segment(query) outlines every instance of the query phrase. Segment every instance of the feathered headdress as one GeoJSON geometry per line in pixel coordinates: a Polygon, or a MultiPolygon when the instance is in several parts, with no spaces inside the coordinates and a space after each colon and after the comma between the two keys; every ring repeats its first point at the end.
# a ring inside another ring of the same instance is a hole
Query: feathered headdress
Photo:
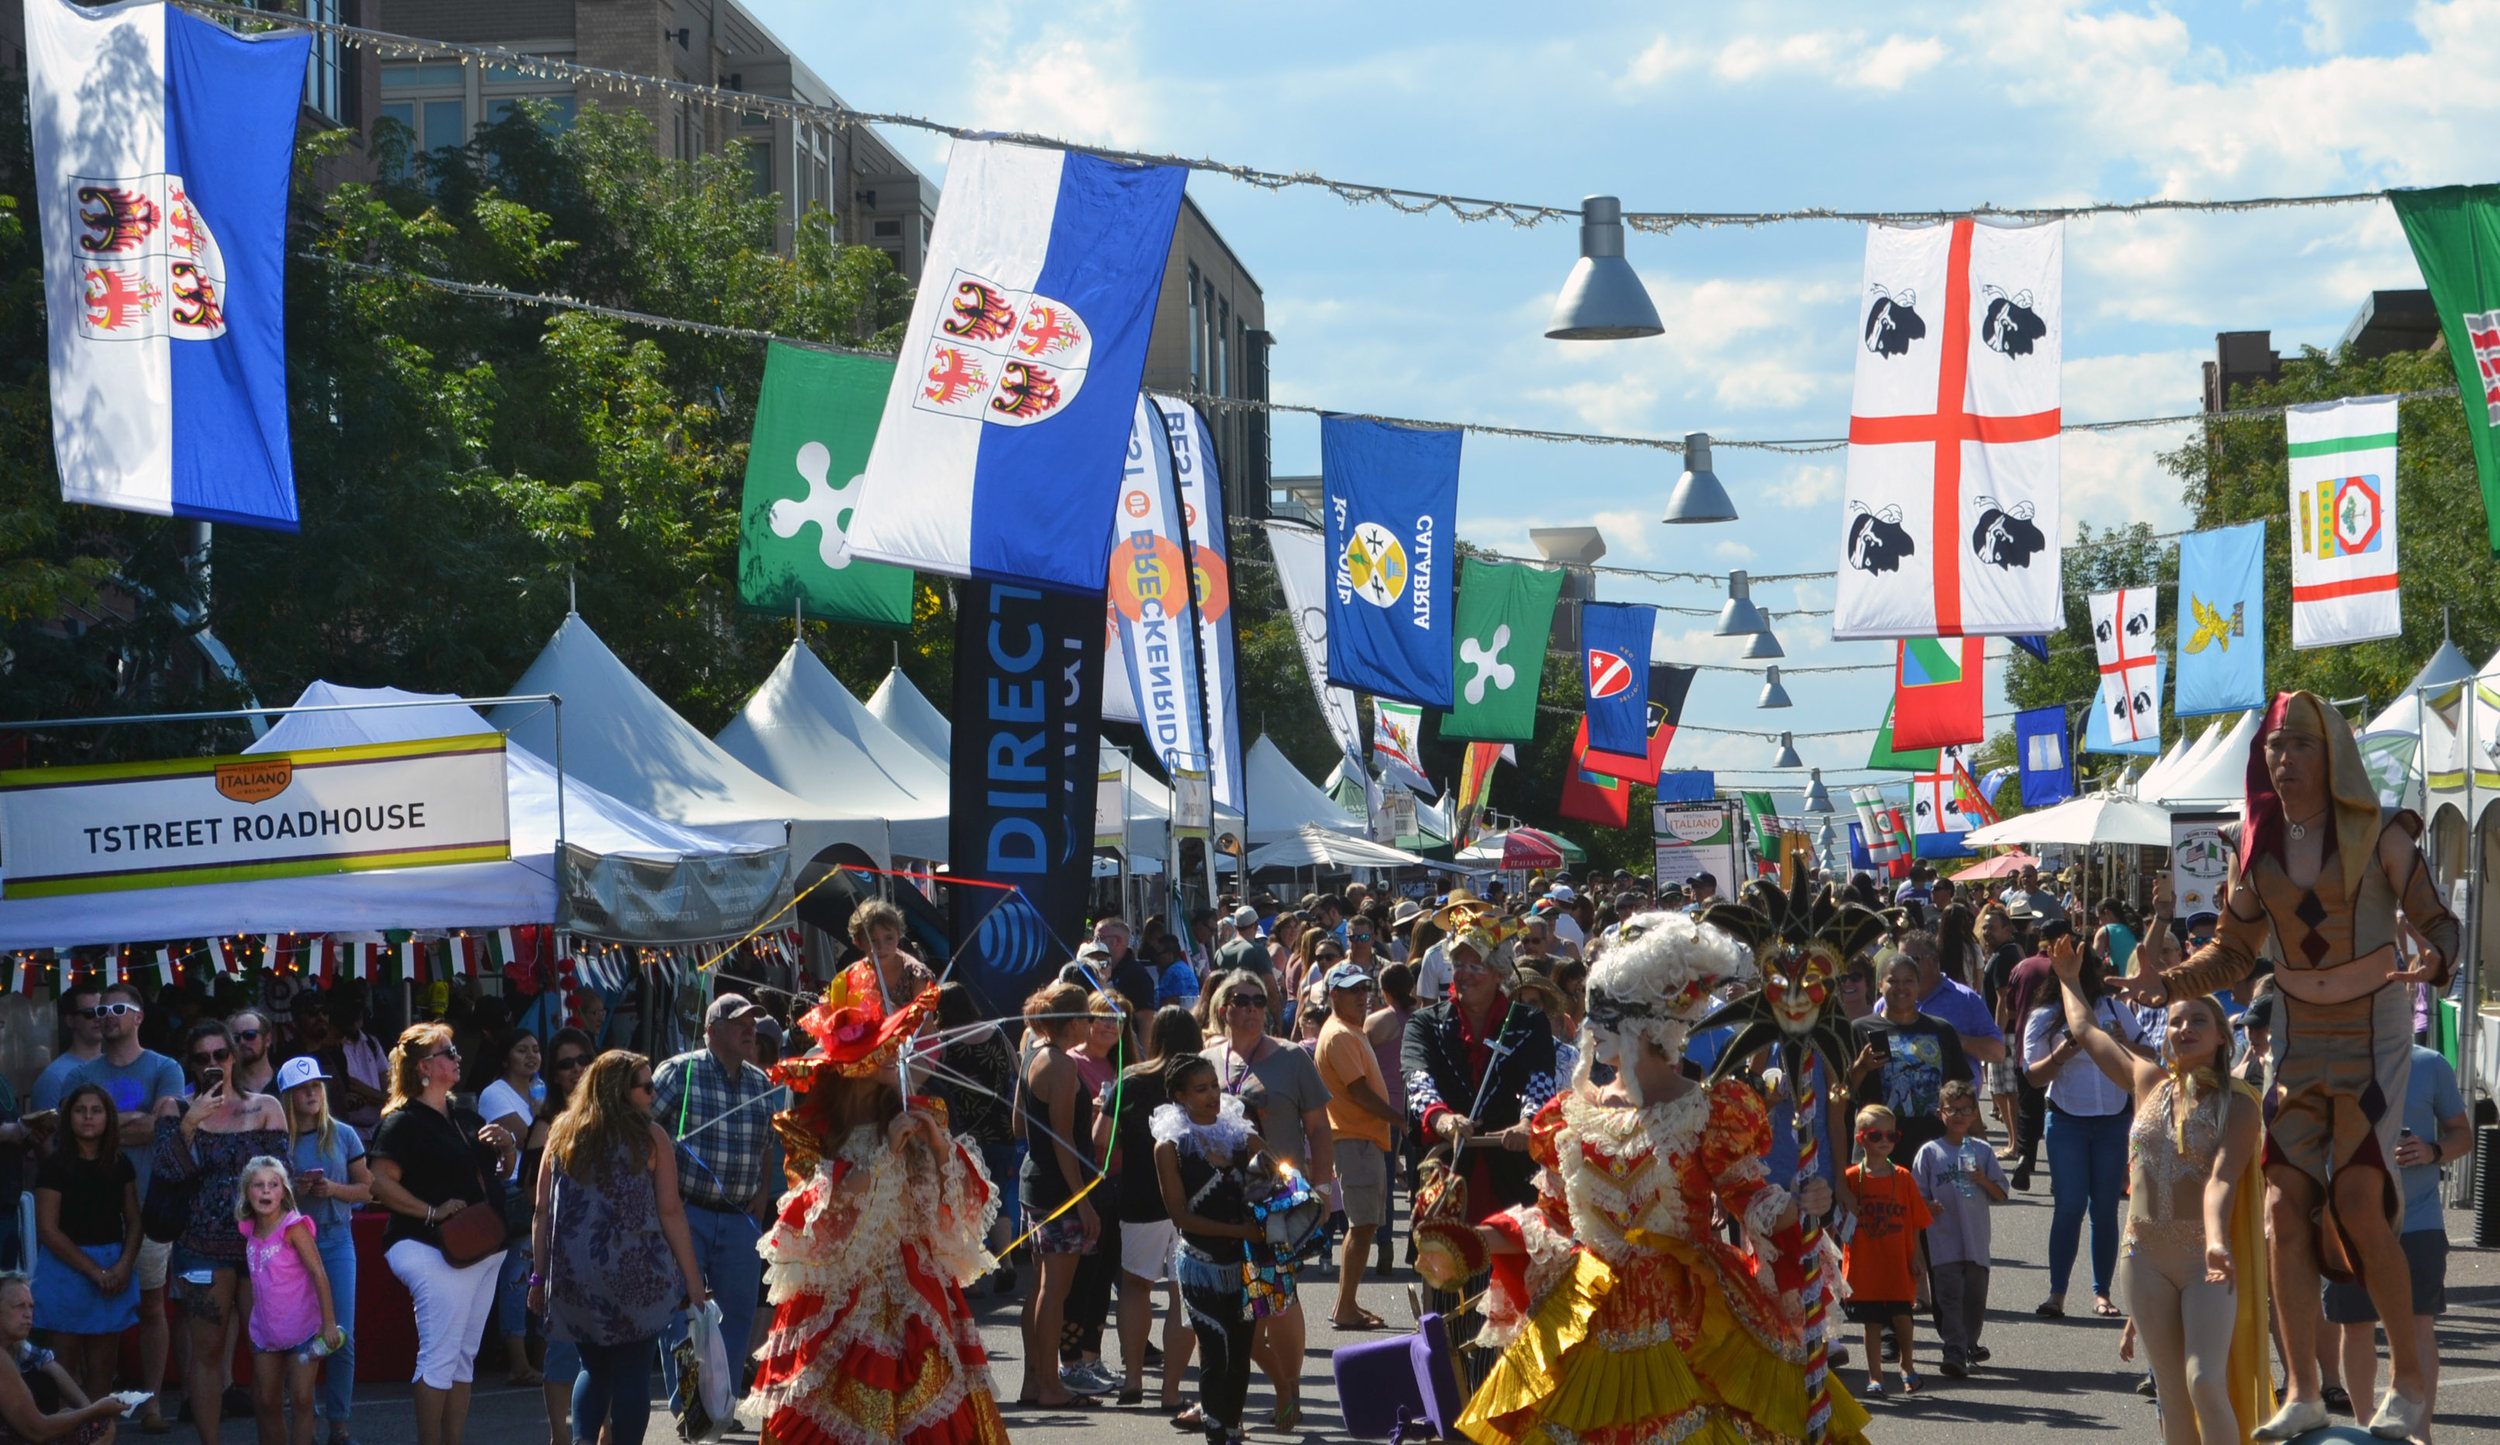
{"type": "Polygon", "coordinates": [[[1853,960],[1873,947],[1885,932],[1884,918],[1860,904],[1838,901],[1828,888],[1815,892],[1800,874],[1790,891],[1765,881],[1746,890],[1746,902],[1716,902],[1703,912],[1702,920],[1733,935],[1752,949],[1762,986],[1719,1009],[1696,1027],[1737,1026],[1738,1033],[1720,1057],[1713,1074],[1725,1076],[1762,1047],[1776,1046],[1779,1065],[1791,1080],[1803,1080],[1806,1053],[1821,1055],[1829,1078],[1837,1085],[1846,1082],[1850,1050],[1849,1021],[1831,984],[1853,960]]]}

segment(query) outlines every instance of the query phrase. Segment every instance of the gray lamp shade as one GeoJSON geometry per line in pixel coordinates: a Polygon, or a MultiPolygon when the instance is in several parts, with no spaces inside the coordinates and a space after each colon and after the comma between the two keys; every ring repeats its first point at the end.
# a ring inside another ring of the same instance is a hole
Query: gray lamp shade
{"type": "Polygon", "coordinates": [[[1741,657],[1747,660],[1762,660],[1784,658],[1784,650],[1772,629],[1773,615],[1764,609],[1760,613],[1763,623],[1762,631],[1753,634],[1741,657]]]}
{"type": "Polygon", "coordinates": [[[1774,665],[1766,670],[1765,683],[1757,704],[1758,708],[1767,709],[1792,707],[1792,703],[1780,679],[1778,666],[1774,665]]]}
{"type": "MultiPolygon", "coordinates": [[[[1806,793],[1805,808],[1809,813],[1828,814],[1837,811],[1818,769],[1811,770],[1810,782],[1806,793]]],[[[1831,823],[1824,824],[1826,841],[1830,838],[1831,823]]]]}
{"type": "Polygon", "coordinates": [[[1747,574],[1740,569],[1729,574],[1729,596],[1717,620],[1715,636],[1736,636],[1758,634],[1767,630],[1769,624],[1763,613],[1750,601],[1747,574]]]}
{"type": "Polygon", "coordinates": [[[1638,339],[1662,334],[1664,329],[1657,309],[1625,256],[1625,236],[1618,197],[1588,196],[1582,207],[1581,255],[1560,291],[1546,334],[1548,339],[1589,340],[1638,339]]]}
{"type": "Polygon", "coordinates": [[[1728,500],[1727,488],[1719,485],[1719,474],[1710,470],[1710,432],[1697,431],[1684,433],[1684,475],[1676,479],[1674,491],[1667,495],[1667,515],[1658,520],[1670,522],[1732,522],[1736,520],[1736,504],[1728,500]]]}
{"type": "Polygon", "coordinates": [[[1780,734],[1779,751],[1772,767],[1779,769],[1792,769],[1804,767],[1800,757],[1793,746],[1793,734],[1784,731],[1780,734]]]}

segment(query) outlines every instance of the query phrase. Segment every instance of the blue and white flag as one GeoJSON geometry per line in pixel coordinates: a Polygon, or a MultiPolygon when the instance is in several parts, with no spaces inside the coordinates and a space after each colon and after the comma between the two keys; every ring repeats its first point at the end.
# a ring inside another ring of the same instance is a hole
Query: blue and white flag
{"type": "Polygon", "coordinates": [[[1327,673],[1330,684],[1446,711],[1454,705],[1453,579],[1456,567],[1454,524],[1462,434],[1455,429],[1422,429],[1330,415],[1322,420],[1321,441],[1327,554],[1331,568],[1327,633],[1327,673]]]}
{"type": "Polygon", "coordinates": [[[848,536],[854,555],[938,573],[1089,592],[1100,587],[1109,565],[1110,527],[1154,315],[1186,173],[998,142],[960,141],[955,146],[918,293],[848,536]]]}
{"type": "Polygon", "coordinates": [[[2022,805],[2028,809],[2050,806],[2076,796],[2067,712],[2061,704],[2017,712],[2014,729],[2022,805]]]}
{"type": "Polygon", "coordinates": [[[1582,602],[1581,639],[1589,751],[1643,757],[1649,750],[1648,687],[1649,661],[1657,609],[1630,603],[1582,602]]]}
{"type": "Polygon", "coordinates": [[[1198,640],[1212,796],[1218,805],[1238,811],[1245,810],[1242,746],[1238,718],[1234,623],[1230,608],[1229,547],[1225,498],[1216,458],[1202,416],[1180,397],[1151,396],[1167,427],[1171,459],[1187,523],[1198,623],[1198,640]]]}
{"type": "MultiPolygon", "coordinates": [[[[2155,652],[2151,667],[2151,715],[2141,722],[2145,734],[2137,741],[2114,741],[2113,719],[2119,715],[2114,710],[2117,706],[2106,692],[2096,695],[2090,708],[2082,752],[2149,757],[2158,757],[2164,749],[2157,718],[2158,704],[2167,668],[2166,658],[2155,652]]],[[[2129,698],[2139,696],[2141,692],[2130,692],[2129,698]]]]}
{"type": "Polygon", "coordinates": [[[2173,711],[2183,717],[2265,707],[2263,576],[2265,523],[2258,521],[2231,527],[2191,533],[2180,539],[2180,598],[2176,622],[2181,658],[2173,711]]]}
{"type": "Polygon", "coordinates": [[[25,0],[28,96],[43,254],[54,444],[65,501],[290,531],[298,527],[287,410],[283,296],[287,204],[309,36],[250,40],[153,0],[89,8],[62,0],[25,0]]]}
{"type": "Polygon", "coordinates": [[[1127,689],[1158,766],[1169,776],[1177,769],[1204,770],[1206,764],[1199,691],[1198,634],[1189,595],[1188,543],[1163,416],[1141,393],[1134,399],[1134,424],[1113,525],[1113,551],[1106,592],[1121,651],[1127,689]]]}

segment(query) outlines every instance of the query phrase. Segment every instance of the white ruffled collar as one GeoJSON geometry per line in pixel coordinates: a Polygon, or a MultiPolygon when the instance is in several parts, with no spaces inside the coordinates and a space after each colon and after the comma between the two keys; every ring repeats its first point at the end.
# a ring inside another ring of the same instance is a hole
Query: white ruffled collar
{"type": "Polygon", "coordinates": [[[1167,1103],[1154,1110],[1149,1119],[1150,1134],[1158,1142],[1170,1142],[1178,1145],[1186,1141],[1203,1156],[1211,1160],[1228,1160],[1238,1153],[1253,1131],[1252,1125],[1238,1096],[1227,1094],[1220,1097],[1218,1119],[1210,1124],[1197,1124],[1179,1104],[1167,1103]]]}

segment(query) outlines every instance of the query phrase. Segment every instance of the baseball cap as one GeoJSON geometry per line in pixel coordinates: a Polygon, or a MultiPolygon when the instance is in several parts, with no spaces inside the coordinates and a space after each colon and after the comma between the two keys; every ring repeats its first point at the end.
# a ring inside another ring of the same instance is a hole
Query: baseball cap
{"type": "Polygon", "coordinates": [[[1691,888],[1706,884],[1715,888],[1718,883],[1714,875],[1706,871],[1702,871],[1689,876],[1686,881],[1686,887],[1691,888]]]}
{"type": "Polygon", "coordinates": [[[1546,897],[1568,903],[1578,901],[1576,891],[1567,883],[1557,883],[1547,890],[1546,897]]]}
{"type": "Polygon", "coordinates": [[[1259,915],[1253,907],[1243,906],[1235,909],[1231,916],[1231,920],[1239,930],[1250,930],[1256,928],[1259,915]]]}
{"type": "Polygon", "coordinates": [[[2211,910],[2200,910],[2187,916],[2186,925],[2191,931],[2200,926],[2212,927],[2218,925],[2218,914],[2211,910]]]}
{"type": "Polygon", "coordinates": [[[762,1012],[752,999],[736,994],[723,994],[715,999],[708,1008],[705,1015],[706,1028],[719,1024],[741,1020],[762,1012]]]}
{"type": "Polygon", "coordinates": [[[1324,980],[1325,987],[1331,992],[1346,989],[1363,989],[1368,991],[1372,986],[1371,976],[1357,964],[1341,963],[1329,971],[1324,980]]]}
{"type": "Polygon", "coordinates": [[[326,1080],[330,1077],[321,1071],[318,1060],[309,1054],[287,1060],[278,1068],[273,1089],[282,1094],[305,1083],[326,1080]]]}

